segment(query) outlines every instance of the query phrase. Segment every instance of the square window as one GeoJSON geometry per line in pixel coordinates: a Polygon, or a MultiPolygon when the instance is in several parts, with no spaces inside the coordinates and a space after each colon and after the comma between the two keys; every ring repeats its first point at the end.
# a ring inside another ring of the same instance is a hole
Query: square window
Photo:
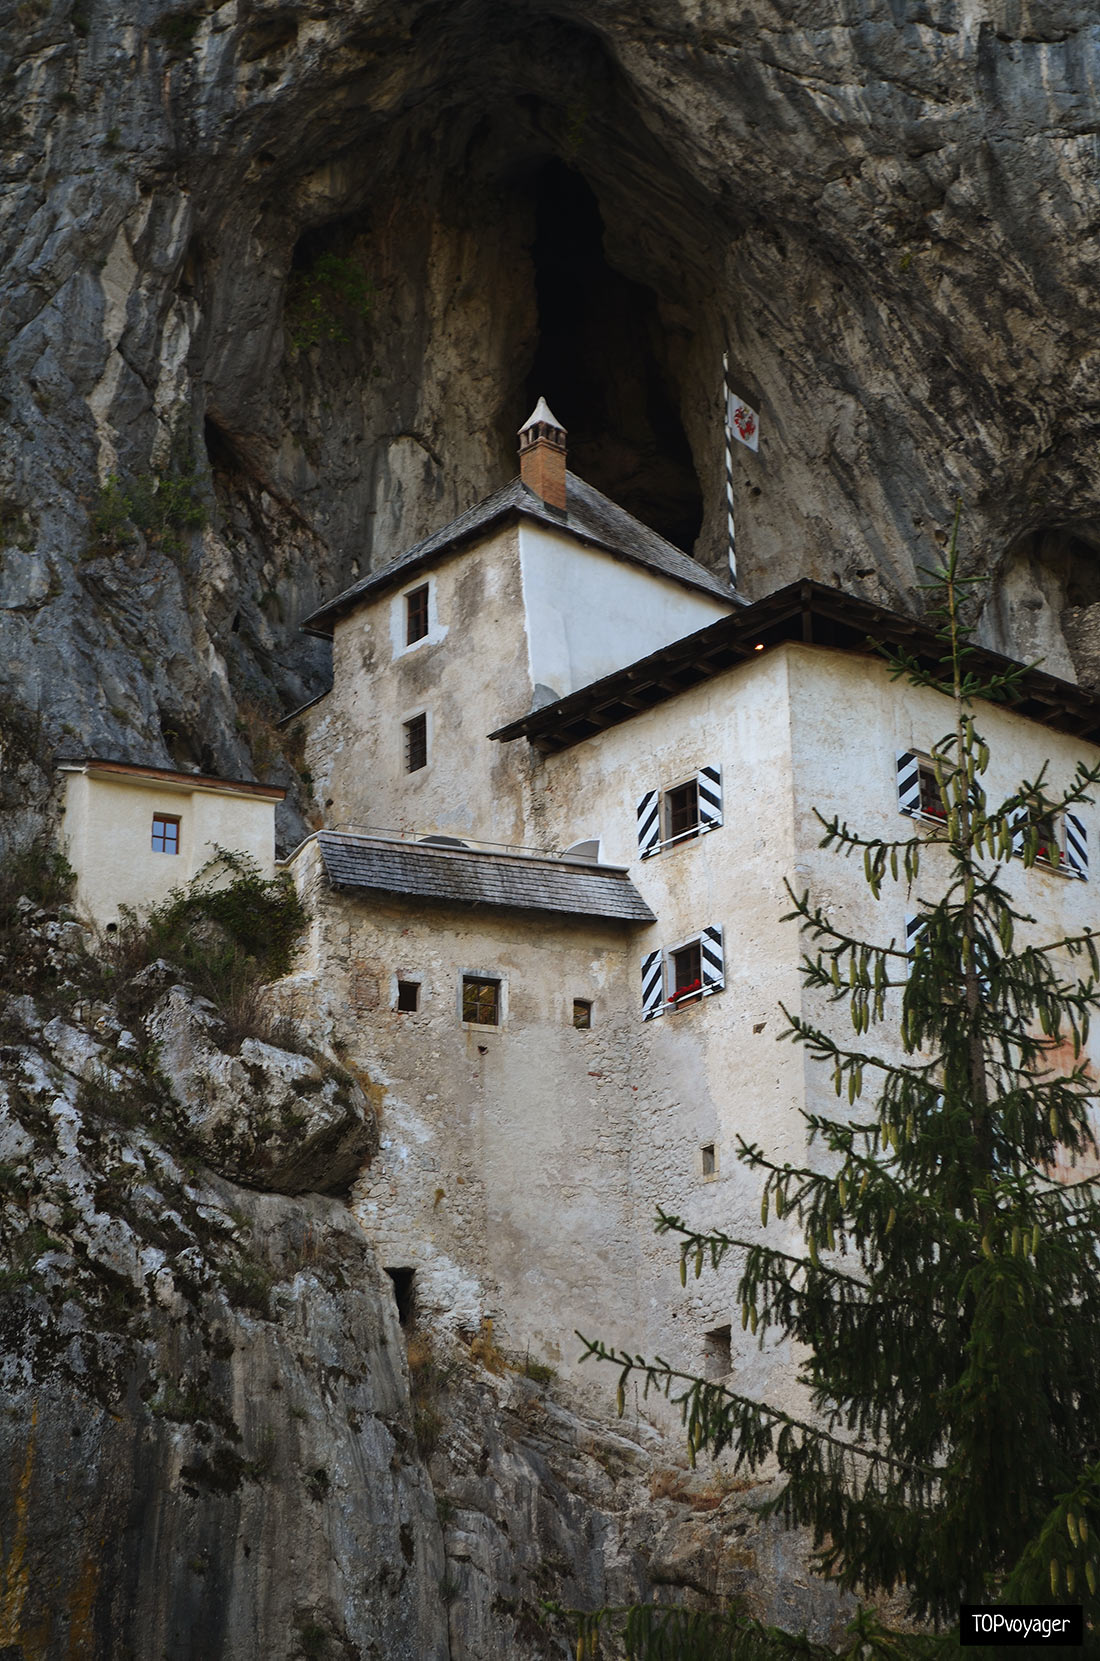
{"type": "Polygon", "coordinates": [[[424,768],[427,762],[427,718],[424,712],[404,723],[405,747],[405,766],[408,774],[424,768]]]}
{"type": "Polygon", "coordinates": [[[466,975],[462,982],[462,1019],[473,1024],[495,1026],[500,1025],[500,981],[495,979],[466,975]]]}
{"type": "Polygon", "coordinates": [[[730,1324],[706,1331],[703,1336],[704,1360],[704,1374],[707,1381],[717,1381],[729,1375],[732,1370],[732,1330],[730,1324]]]}
{"type": "Polygon", "coordinates": [[[406,594],[406,644],[411,644],[425,637],[429,630],[429,585],[424,585],[406,594]]]}
{"type": "Polygon", "coordinates": [[[180,817],[154,814],[152,821],[151,851],[175,855],[179,854],[179,835],[180,817]]]}
{"type": "Polygon", "coordinates": [[[419,1008],[420,982],[398,979],[397,986],[396,1011],[416,1013],[419,1008]]]}
{"type": "Polygon", "coordinates": [[[716,1152],[715,1143],[701,1145],[701,1160],[702,1176],[707,1177],[715,1175],[717,1170],[716,1152]]]}
{"type": "Polygon", "coordinates": [[[573,999],[572,1025],[579,1030],[589,1030],[592,1025],[592,1004],[590,1000],[573,999]]]}
{"type": "Polygon", "coordinates": [[[699,797],[697,780],[693,779],[686,783],[665,792],[663,801],[664,809],[664,837],[666,842],[698,835],[700,825],[699,814],[699,797]]]}
{"type": "Polygon", "coordinates": [[[669,982],[667,994],[669,1003],[679,1004],[691,1002],[702,996],[702,971],[701,942],[695,941],[677,950],[669,952],[667,969],[669,982]]]}

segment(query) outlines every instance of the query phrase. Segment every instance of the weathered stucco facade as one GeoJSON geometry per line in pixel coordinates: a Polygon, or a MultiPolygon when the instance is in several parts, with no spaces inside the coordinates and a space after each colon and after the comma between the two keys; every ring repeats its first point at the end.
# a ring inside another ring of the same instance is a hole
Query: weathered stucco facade
{"type": "MultiPolygon", "coordinates": [[[[624,873],[651,917],[582,918],[539,904],[458,903],[445,885],[404,894],[334,881],[313,839],[291,863],[315,920],[298,981],[333,1037],[384,1086],[381,1153],[356,1186],[356,1211],[389,1267],[415,1270],[419,1308],[467,1327],[490,1315],[508,1344],[573,1370],[577,1328],[712,1372],[733,1365],[746,1388],[782,1391],[791,1369],[783,1351],[760,1353],[731,1307],[733,1275],[680,1284],[675,1250],[652,1233],[657,1204],[701,1226],[752,1237],[759,1230],[760,1182],[736,1157],[742,1136],[781,1158],[808,1158],[801,1108],[834,1104],[829,1077],[792,1044],[775,1045],[787,1010],[831,1020],[803,989],[786,885],[807,889],[851,933],[905,945],[907,919],[935,889],[936,861],[924,864],[918,884],[870,897],[859,864],[821,850],[818,812],[887,838],[913,831],[899,804],[899,754],[930,751],[954,719],[944,697],[893,679],[856,630],[857,648],[763,638],[687,685],[662,668],[659,629],[646,640],[650,668],[600,664],[591,614],[579,624],[573,658],[544,641],[523,562],[525,526],[489,534],[359,603],[336,623],[336,685],[312,716],[311,763],[325,780],[329,823],[359,827],[365,843],[392,826],[408,839],[462,837],[555,855],[579,846],[624,873]],[[410,651],[399,638],[407,592],[431,582],[430,636],[410,651]],[[462,986],[469,975],[497,983],[500,1003],[492,1024],[463,1021],[462,986]],[[400,737],[410,712],[428,716],[427,759],[410,773],[400,737]],[[565,736],[543,753],[526,737],[560,708],[565,736]],[[606,707],[615,687],[616,715],[585,738],[578,709],[606,707]],[[690,962],[700,962],[698,989],[675,997],[690,962]],[[590,1006],[590,1028],[574,1027],[574,999],[590,1006]],[[416,985],[415,1008],[401,1007],[400,983],[416,985]],[[599,667],[603,689],[570,678],[599,667]],[[691,824],[674,832],[686,787],[691,824]],[[657,686],[648,702],[629,687],[657,686]]],[[[1006,794],[1047,767],[1051,790],[1070,784],[1077,760],[1096,760],[1096,745],[1004,707],[982,706],[977,720],[993,751],[988,789],[1006,794]]],[[[1096,885],[1073,870],[1011,865],[1007,880],[1045,938],[1100,924],[1096,885]]],[[[1100,814],[1082,806],[1078,823],[1086,847],[1096,847],[1100,814]]],[[[474,857],[437,846],[438,865],[474,857]]],[[[559,582],[556,606],[585,589],[559,582]]],[[[569,558],[582,566],[591,555],[574,538],[569,558]]],[[[666,579],[642,574],[657,603],[666,579]]],[[[615,610],[601,620],[613,638],[615,610]]]]}
{"type": "MultiPolygon", "coordinates": [[[[310,766],[328,825],[470,836],[503,844],[542,843],[526,820],[520,784],[530,763],[516,748],[486,743],[486,735],[505,719],[515,719],[737,609],[734,596],[693,562],[646,531],[669,570],[628,558],[593,539],[605,527],[548,523],[535,497],[503,522],[491,516],[471,558],[468,537],[445,542],[430,563],[405,556],[325,609],[325,627],[333,638],[334,688],[311,712],[310,766]],[[428,768],[407,772],[404,751],[406,722],[425,714],[428,768]],[[427,588],[426,632],[409,643],[406,611],[410,595],[427,588]]],[[[599,508],[613,513],[609,539],[621,539],[623,513],[591,492],[599,508]]]]}

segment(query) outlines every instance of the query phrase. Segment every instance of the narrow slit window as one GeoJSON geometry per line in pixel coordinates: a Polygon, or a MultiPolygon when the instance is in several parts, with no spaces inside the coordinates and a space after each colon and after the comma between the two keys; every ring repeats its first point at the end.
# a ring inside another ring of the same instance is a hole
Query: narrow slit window
{"type": "Polygon", "coordinates": [[[152,820],[151,851],[175,855],[179,854],[180,817],[155,814],[152,820]]]}
{"type": "Polygon", "coordinates": [[[385,1271],[391,1280],[400,1326],[408,1329],[415,1324],[416,1307],[415,1302],[415,1270],[410,1267],[387,1267],[385,1271]]]}
{"type": "Polygon", "coordinates": [[[404,723],[405,747],[405,770],[410,773],[423,769],[427,763],[427,718],[424,712],[404,723]]]}
{"type": "Polygon", "coordinates": [[[500,982],[495,979],[464,975],[462,986],[462,1019],[473,1024],[495,1026],[500,1025],[500,982]]]}
{"type": "Polygon", "coordinates": [[[701,1145],[701,1167],[703,1176],[708,1177],[716,1174],[717,1168],[715,1143],[701,1145]]]}
{"type": "Polygon", "coordinates": [[[729,1324],[704,1332],[704,1368],[705,1378],[709,1381],[717,1381],[727,1376],[732,1370],[732,1330],[729,1324]]]}
{"type": "Polygon", "coordinates": [[[426,636],[429,631],[429,588],[426,584],[406,594],[406,644],[412,644],[426,636]]]}
{"type": "Polygon", "coordinates": [[[592,1025],[592,1001],[583,999],[573,999],[572,1025],[579,1030],[589,1030],[592,1025]]]}
{"type": "Polygon", "coordinates": [[[420,982],[399,979],[397,983],[397,990],[396,1009],[400,1012],[414,1013],[419,1010],[420,982]]]}

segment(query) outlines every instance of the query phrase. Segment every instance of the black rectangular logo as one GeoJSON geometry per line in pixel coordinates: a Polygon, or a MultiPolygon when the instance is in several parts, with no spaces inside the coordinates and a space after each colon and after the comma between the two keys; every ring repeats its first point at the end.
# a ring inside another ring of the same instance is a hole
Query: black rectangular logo
{"type": "Polygon", "coordinates": [[[1035,1646],[1042,1647],[1081,1646],[1083,1642],[1083,1611],[1081,1606],[1029,1605],[960,1605],[960,1645],[965,1646],[1035,1646]]]}

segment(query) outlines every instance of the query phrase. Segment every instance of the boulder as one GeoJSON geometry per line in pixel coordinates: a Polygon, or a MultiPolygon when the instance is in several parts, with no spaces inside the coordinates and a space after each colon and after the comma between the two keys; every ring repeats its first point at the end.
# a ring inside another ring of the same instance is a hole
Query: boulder
{"type": "Polygon", "coordinates": [[[362,1089],[351,1075],[335,1063],[288,1050],[255,1038],[244,1038],[237,1054],[229,1054],[221,1042],[222,1026],[214,1006],[179,984],[168,991],[148,1018],[147,1031],[158,1047],[158,1060],[176,1107],[178,1126],[205,1162],[234,1181],[287,1194],[310,1192],[333,1193],[346,1189],[372,1153],[375,1143],[375,1122],[362,1089]]]}

